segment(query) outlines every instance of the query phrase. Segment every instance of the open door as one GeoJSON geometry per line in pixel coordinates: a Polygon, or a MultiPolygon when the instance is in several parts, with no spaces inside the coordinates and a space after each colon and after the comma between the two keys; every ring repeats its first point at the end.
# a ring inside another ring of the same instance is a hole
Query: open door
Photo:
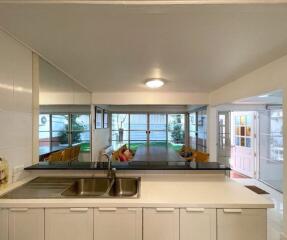
{"type": "Polygon", "coordinates": [[[245,112],[231,112],[231,142],[232,146],[231,157],[231,168],[249,177],[253,178],[255,177],[256,149],[256,112],[250,111],[245,112]]]}
{"type": "Polygon", "coordinates": [[[228,165],[230,164],[231,152],[231,136],[230,131],[231,127],[230,122],[230,112],[228,111],[221,111],[223,112],[218,112],[218,132],[217,137],[218,135],[217,146],[218,150],[217,152],[218,162],[223,164],[228,165]]]}

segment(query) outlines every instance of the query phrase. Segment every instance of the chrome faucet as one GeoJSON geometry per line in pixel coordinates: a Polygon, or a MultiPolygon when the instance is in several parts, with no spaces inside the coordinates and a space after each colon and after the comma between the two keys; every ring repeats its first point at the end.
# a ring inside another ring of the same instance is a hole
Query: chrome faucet
{"type": "Polygon", "coordinates": [[[112,168],[111,158],[108,154],[104,153],[106,154],[102,154],[107,158],[108,162],[107,177],[112,179],[114,182],[114,180],[116,177],[116,168],[112,168]]]}

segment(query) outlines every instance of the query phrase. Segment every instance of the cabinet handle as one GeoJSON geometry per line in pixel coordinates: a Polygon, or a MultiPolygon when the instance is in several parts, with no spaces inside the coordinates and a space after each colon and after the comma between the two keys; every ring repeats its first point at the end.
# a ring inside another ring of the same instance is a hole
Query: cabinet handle
{"type": "Polygon", "coordinates": [[[113,212],[117,211],[117,208],[98,208],[99,211],[106,212],[113,212]]]}
{"type": "Polygon", "coordinates": [[[27,212],[28,210],[28,208],[11,208],[10,211],[13,212],[27,212]]]}
{"type": "Polygon", "coordinates": [[[128,208],[128,211],[130,211],[134,212],[138,209],[134,208],[128,208]]]}
{"type": "Polygon", "coordinates": [[[88,208],[70,208],[70,211],[73,212],[87,212],[88,210],[88,208]]]}
{"type": "Polygon", "coordinates": [[[186,208],[186,212],[203,212],[206,210],[203,208],[186,208]]]}
{"type": "Polygon", "coordinates": [[[223,209],[224,213],[242,213],[242,209],[224,209],[224,211],[223,209]]]}
{"type": "Polygon", "coordinates": [[[176,210],[173,208],[156,208],[156,211],[159,212],[173,212],[176,210]]]}

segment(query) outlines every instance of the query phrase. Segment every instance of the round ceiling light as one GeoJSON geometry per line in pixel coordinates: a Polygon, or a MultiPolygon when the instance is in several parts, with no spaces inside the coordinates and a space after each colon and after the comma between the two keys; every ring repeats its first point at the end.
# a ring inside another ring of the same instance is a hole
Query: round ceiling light
{"type": "Polygon", "coordinates": [[[146,86],[153,89],[162,87],[164,85],[164,81],[160,79],[151,79],[145,82],[145,84],[146,86]]]}

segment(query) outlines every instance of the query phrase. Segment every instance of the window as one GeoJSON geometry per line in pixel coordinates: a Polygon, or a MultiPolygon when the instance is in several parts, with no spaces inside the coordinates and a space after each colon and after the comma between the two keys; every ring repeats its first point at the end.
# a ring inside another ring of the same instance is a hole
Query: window
{"type": "Polygon", "coordinates": [[[138,146],[145,144],[154,145],[165,145],[169,144],[177,150],[184,144],[185,140],[185,114],[177,113],[173,114],[159,113],[112,113],[111,117],[112,119],[112,130],[111,128],[113,146],[118,147],[119,145],[128,144],[131,149],[136,150],[138,146]]]}
{"type": "Polygon", "coordinates": [[[236,128],[235,137],[235,145],[237,146],[251,148],[252,146],[252,116],[254,115],[250,114],[243,114],[235,116],[235,130],[236,128]]]}
{"type": "Polygon", "coordinates": [[[274,161],[283,161],[283,151],[284,147],[283,142],[283,113],[282,109],[280,110],[272,110],[270,113],[270,159],[274,161]]]}
{"type": "Polygon", "coordinates": [[[207,112],[206,108],[203,108],[189,114],[189,143],[191,148],[203,152],[207,152],[207,112]]]}
{"type": "Polygon", "coordinates": [[[81,113],[72,113],[70,114],[39,114],[39,140],[40,146],[70,146],[72,145],[81,144],[81,152],[90,152],[90,115],[81,113]]]}
{"type": "Polygon", "coordinates": [[[185,142],[185,114],[168,114],[168,140],[169,144],[173,145],[178,151],[185,142]]]}

